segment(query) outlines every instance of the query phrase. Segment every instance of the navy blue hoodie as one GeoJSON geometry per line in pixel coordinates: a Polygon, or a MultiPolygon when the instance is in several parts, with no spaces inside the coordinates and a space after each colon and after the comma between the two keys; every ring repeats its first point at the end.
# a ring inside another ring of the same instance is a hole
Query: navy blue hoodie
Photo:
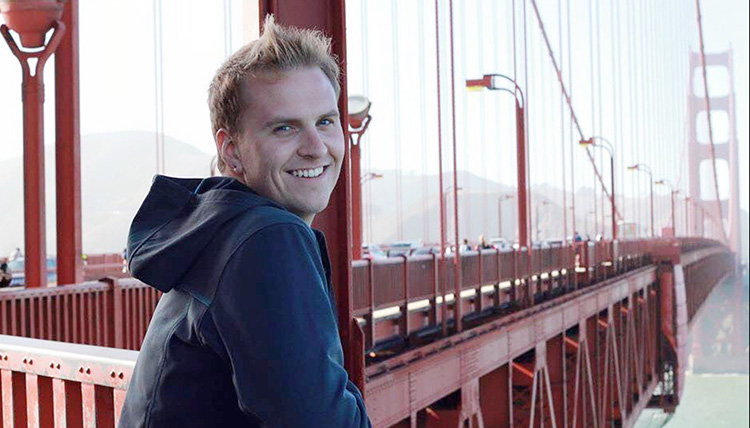
{"type": "Polygon", "coordinates": [[[314,231],[297,216],[231,178],[183,179],[156,176],[150,191],[132,223],[128,241],[129,266],[134,277],[164,292],[149,326],[126,397],[119,426],[123,428],[146,427],[332,427],[371,427],[360,393],[347,377],[336,323],[327,252],[322,233],[314,231]]]}

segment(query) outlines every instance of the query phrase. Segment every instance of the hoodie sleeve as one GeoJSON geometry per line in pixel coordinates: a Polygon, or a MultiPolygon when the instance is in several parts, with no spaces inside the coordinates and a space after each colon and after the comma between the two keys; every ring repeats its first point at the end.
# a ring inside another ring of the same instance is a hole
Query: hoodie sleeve
{"type": "Polygon", "coordinates": [[[260,418],[270,427],[319,427],[344,428],[371,427],[362,396],[343,368],[343,357],[333,308],[327,295],[325,275],[315,240],[311,232],[299,224],[277,224],[265,228],[247,239],[232,256],[224,269],[210,313],[217,338],[219,351],[230,364],[239,405],[246,414],[260,418]]]}

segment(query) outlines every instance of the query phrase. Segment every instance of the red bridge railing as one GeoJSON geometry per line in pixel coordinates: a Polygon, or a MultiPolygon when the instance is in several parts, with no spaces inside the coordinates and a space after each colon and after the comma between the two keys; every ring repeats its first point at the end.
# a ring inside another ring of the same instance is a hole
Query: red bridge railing
{"type": "Polygon", "coordinates": [[[132,351],[0,335],[0,389],[1,393],[0,420],[4,427],[61,427],[91,427],[114,428],[117,424],[138,352],[132,351]]]}
{"type": "Polygon", "coordinates": [[[132,278],[111,279],[74,285],[18,290],[4,290],[0,295],[0,334],[10,335],[80,344],[85,344],[135,350],[139,349],[160,294],[158,291],[132,278]]]}
{"type": "MultiPolygon", "coordinates": [[[[525,250],[487,250],[467,252],[461,256],[462,287],[460,300],[469,323],[482,321],[483,317],[496,315],[523,308],[616,274],[645,265],[657,242],[645,240],[626,240],[617,242],[580,242],[570,246],[555,246],[525,250]]],[[[160,295],[156,290],[132,278],[109,278],[104,280],[42,289],[4,290],[0,293],[0,334],[135,350],[139,349],[160,295]]],[[[408,256],[376,260],[353,261],[353,297],[355,313],[364,329],[368,353],[414,344],[442,332],[444,320],[447,330],[452,328],[455,307],[453,261],[439,255],[408,256]]],[[[716,244],[708,239],[680,239],[684,252],[716,244]]],[[[89,261],[89,267],[122,264],[119,255],[110,255],[89,261]]]]}

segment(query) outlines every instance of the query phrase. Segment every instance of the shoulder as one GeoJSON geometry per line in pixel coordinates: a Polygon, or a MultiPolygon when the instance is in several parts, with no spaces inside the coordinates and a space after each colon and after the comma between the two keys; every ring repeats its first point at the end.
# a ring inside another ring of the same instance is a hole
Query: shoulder
{"type": "MultiPolygon", "coordinates": [[[[270,206],[253,207],[227,223],[217,231],[211,242],[193,262],[191,268],[182,279],[179,287],[207,305],[211,305],[220,282],[227,278],[227,272],[240,268],[246,272],[258,271],[269,265],[271,259],[280,255],[295,259],[294,253],[301,254],[308,253],[315,240],[312,230],[297,216],[285,210],[270,206]]],[[[242,277],[229,275],[236,280],[242,277]]]]}
{"type": "MultiPolygon", "coordinates": [[[[231,227],[231,232],[234,250],[230,259],[234,257],[243,250],[261,245],[275,248],[289,246],[291,240],[296,241],[301,240],[307,243],[314,244],[317,239],[312,229],[299,217],[285,210],[269,206],[254,208],[244,215],[231,227]]],[[[299,246],[295,245],[290,250],[299,246]]]]}

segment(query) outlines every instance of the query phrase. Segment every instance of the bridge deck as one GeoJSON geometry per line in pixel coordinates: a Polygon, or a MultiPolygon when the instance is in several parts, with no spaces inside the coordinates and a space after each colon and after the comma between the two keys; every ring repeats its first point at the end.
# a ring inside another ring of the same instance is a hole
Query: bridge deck
{"type": "MultiPolygon", "coordinates": [[[[383,269],[404,273],[402,279],[385,275],[403,286],[377,291],[378,263],[365,263],[371,280],[360,285],[382,298],[380,304],[371,299],[361,312],[364,327],[374,333],[369,342],[365,390],[368,411],[376,427],[409,426],[456,426],[459,420],[480,419],[488,426],[527,426],[531,420],[568,421],[575,426],[603,426],[609,422],[631,427],[641,410],[650,403],[667,409],[679,402],[679,366],[684,363],[684,333],[690,316],[698,308],[713,284],[703,282],[718,280],[732,270],[732,256],[722,247],[694,241],[663,241],[660,245],[634,246],[638,253],[621,253],[627,246],[602,250],[605,258],[592,251],[572,251],[563,265],[547,264],[548,252],[519,264],[517,253],[510,273],[503,269],[499,253],[466,253],[462,273],[465,284],[458,302],[465,307],[465,329],[456,332],[452,318],[458,304],[445,293],[409,297],[409,274],[421,260],[388,261],[383,269]],[[449,334],[420,337],[419,332],[441,326],[444,318],[449,334]],[[427,309],[408,305],[427,298],[427,309]],[[388,316],[376,316],[391,307],[397,309],[388,316]],[[569,269],[552,276],[548,268],[569,269]],[[510,279],[511,287],[501,287],[500,279],[510,279]],[[498,262],[493,269],[485,269],[487,260],[498,262]],[[651,397],[658,384],[662,394],[655,399],[651,397]],[[683,322],[665,323],[664,317],[683,322]]],[[[100,426],[114,426],[137,352],[4,336],[0,336],[0,380],[3,396],[2,417],[7,423],[64,417],[73,420],[101,421],[100,426]]],[[[0,297],[0,327],[15,334],[137,349],[159,296],[147,286],[131,279],[112,280],[107,282],[5,293],[0,297]]],[[[437,272],[431,279],[446,277],[437,272]]]]}

